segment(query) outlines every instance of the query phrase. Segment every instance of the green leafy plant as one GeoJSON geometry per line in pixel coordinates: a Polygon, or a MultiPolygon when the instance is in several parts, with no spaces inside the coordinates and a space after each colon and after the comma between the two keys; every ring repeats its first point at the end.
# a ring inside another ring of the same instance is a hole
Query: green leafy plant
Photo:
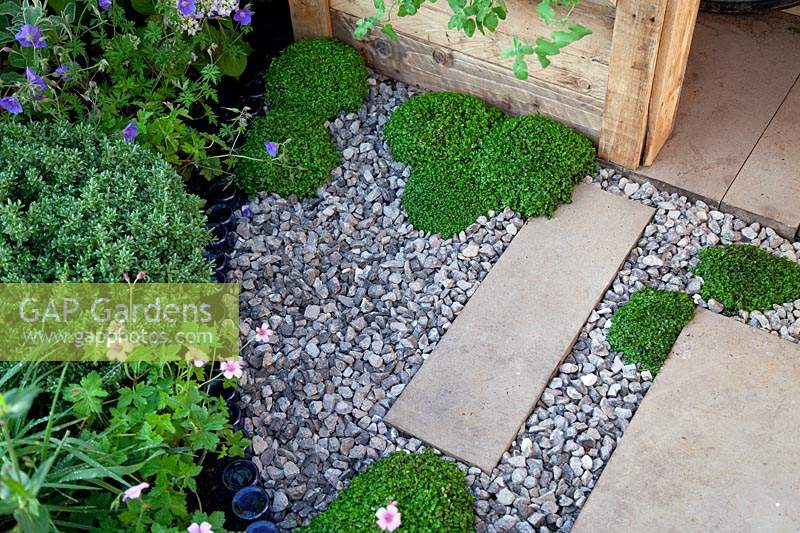
{"type": "Polygon", "coordinates": [[[376,511],[395,500],[402,517],[401,531],[466,532],[474,531],[473,498],[468,492],[464,473],[460,471],[454,463],[448,462],[427,451],[420,454],[396,452],[374,463],[353,479],[349,486],[330,506],[327,510],[314,518],[302,533],[336,533],[344,531],[355,533],[377,531],[376,520],[376,511]]]}
{"type": "Polygon", "coordinates": [[[792,301],[800,298],[800,267],[797,263],[775,255],[759,247],[748,244],[733,244],[704,248],[699,251],[699,261],[693,272],[704,280],[700,293],[705,300],[713,299],[721,303],[729,315],[739,310],[749,311],[771,309],[773,305],[792,301]]]}
{"type": "Polygon", "coordinates": [[[50,407],[45,416],[31,413],[42,377],[52,372],[52,365],[31,363],[17,366],[0,379],[0,426],[3,433],[0,443],[0,524],[10,527],[3,515],[10,517],[22,531],[41,532],[61,530],[90,529],[102,531],[184,531],[190,523],[210,522],[216,531],[223,532],[223,513],[188,512],[188,497],[198,490],[195,481],[206,454],[213,453],[218,456],[240,456],[248,443],[240,433],[231,431],[224,402],[203,392],[205,379],[202,369],[171,364],[159,367],[136,365],[127,367],[127,381],[122,385],[107,382],[96,373],[90,373],[74,384],[66,385],[67,365],[60,372],[57,388],[46,399],[50,407]],[[13,379],[22,383],[22,387],[9,389],[7,384],[13,379]],[[61,401],[62,392],[67,395],[67,402],[61,401]]]}
{"type": "MultiPolygon", "coordinates": [[[[501,52],[502,59],[515,58],[511,68],[516,77],[523,80],[528,78],[529,73],[526,58],[531,55],[535,55],[542,68],[547,68],[551,62],[551,57],[559,54],[562,49],[592,33],[590,29],[582,25],[570,21],[570,16],[581,0],[540,0],[537,9],[537,13],[548,27],[552,27],[549,37],[536,37],[532,44],[528,41],[514,37],[511,47],[501,52]],[[558,10],[567,11],[558,17],[558,10]]],[[[448,23],[448,29],[462,30],[467,37],[473,37],[477,31],[484,35],[486,30],[494,32],[508,14],[503,0],[448,0],[452,15],[448,23]]],[[[391,23],[391,12],[387,10],[385,0],[372,0],[376,11],[372,16],[358,20],[353,35],[358,39],[362,39],[377,26],[382,24],[381,31],[396,41],[399,37],[391,23]]],[[[396,15],[400,17],[415,15],[426,0],[402,0],[397,3],[396,15]]],[[[437,0],[427,0],[432,4],[437,0]]]]}
{"type": "Polygon", "coordinates": [[[410,99],[394,112],[384,128],[384,137],[391,148],[395,158],[412,166],[412,173],[403,196],[403,205],[414,227],[448,237],[463,230],[492,208],[509,207],[527,216],[551,216],[559,204],[568,202],[577,179],[596,170],[595,150],[590,140],[567,127],[545,117],[531,116],[508,118],[499,110],[474,97],[451,93],[427,93],[410,99]]]}
{"type": "Polygon", "coordinates": [[[296,195],[300,198],[310,197],[316,194],[317,189],[329,179],[332,171],[340,162],[340,155],[322,122],[313,114],[289,110],[278,110],[254,120],[245,143],[240,150],[241,159],[238,165],[236,183],[241,190],[251,195],[261,191],[275,192],[283,196],[296,195]],[[265,147],[266,142],[275,143],[276,157],[269,157],[265,147]]]}
{"type": "Polygon", "coordinates": [[[363,103],[368,95],[367,70],[363,59],[358,52],[341,41],[323,38],[296,42],[289,46],[277,57],[273,59],[265,76],[267,101],[272,109],[301,111],[306,114],[314,113],[319,117],[320,122],[338,115],[341,111],[356,111],[363,103]]]}
{"type": "Polygon", "coordinates": [[[500,205],[496,193],[483,187],[469,172],[460,171],[441,163],[416,166],[411,177],[407,180],[402,202],[410,222],[417,228],[447,236],[455,235],[474,223],[476,219],[500,205]]]}
{"type": "Polygon", "coordinates": [[[69,281],[118,282],[122,272],[144,270],[151,280],[165,282],[198,282],[209,280],[211,268],[202,253],[210,240],[199,198],[186,194],[179,175],[156,154],[118,139],[108,139],[89,124],[2,122],[0,126],[0,234],[0,282],[40,282],[69,281]]]}
{"type": "Polygon", "coordinates": [[[484,189],[494,191],[498,194],[501,204],[521,213],[527,217],[536,216],[552,216],[559,204],[570,202],[573,188],[579,178],[594,173],[597,167],[595,148],[589,139],[566,126],[544,116],[524,116],[517,118],[509,118],[496,125],[482,142],[478,158],[478,175],[484,189]]]}
{"type": "Polygon", "coordinates": [[[393,112],[384,129],[384,137],[391,147],[395,158],[414,167],[422,166],[429,163],[441,162],[456,166],[450,170],[456,173],[466,173],[456,165],[470,165],[483,138],[489,134],[491,128],[505,119],[501,111],[477,98],[468,95],[444,92],[434,92],[414,96],[393,112]]]}
{"type": "MultiPolygon", "coordinates": [[[[240,116],[222,128],[213,106],[218,100],[217,86],[223,75],[238,77],[245,69],[249,47],[242,38],[249,30],[250,10],[239,7],[238,0],[221,1],[189,0],[177,4],[172,0],[136,0],[130,3],[106,0],[23,0],[0,3],[0,45],[7,54],[0,55],[0,97],[19,104],[17,120],[48,118],[91,121],[98,130],[122,137],[123,128],[132,123],[138,131],[136,142],[157,150],[187,179],[193,172],[209,178],[222,174],[235,163],[232,146],[240,130],[240,116]],[[34,46],[26,37],[39,36],[34,46]]],[[[0,119],[9,120],[16,111],[8,104],[0,119]]]]}
{"type": "Polygon", "coordinates": [[[647,287],[633,294],[629,302],[621,307],[614,316],[608,336],[608,340],[612,350],[623,352],[627,363],[635,363],[655,374],[659,371],[666,357],[684,326],[691,320],[694,314],[694,304],[690,296],[681,292],[657,290],[647,287]]]}

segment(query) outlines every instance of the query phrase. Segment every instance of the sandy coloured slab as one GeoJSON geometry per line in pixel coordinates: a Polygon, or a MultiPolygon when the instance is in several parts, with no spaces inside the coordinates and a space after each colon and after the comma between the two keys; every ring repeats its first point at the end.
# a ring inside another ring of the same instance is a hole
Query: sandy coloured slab
{"type": "Polygon", "coordinates": [[[388,413],[384,421],[450,455],[488,471],[494,468],[535,405],[551,376],[570,349],[592,309],[601,298],[653,214],[653,209],[582,183],[574,191],[572,204],[561,206],[552,219],[538,218],[530,220],[520,231],[388,413]]]}
{"type": "Polygon", "coordinates": [[[634,417],[576,522],[573,533],[633,531],[640,532],[796,532],[800,523],[800,456],[797,452],[800,429],[800,346],[726,317],[700,309],[681,334],[668,359],[634,417]]]}

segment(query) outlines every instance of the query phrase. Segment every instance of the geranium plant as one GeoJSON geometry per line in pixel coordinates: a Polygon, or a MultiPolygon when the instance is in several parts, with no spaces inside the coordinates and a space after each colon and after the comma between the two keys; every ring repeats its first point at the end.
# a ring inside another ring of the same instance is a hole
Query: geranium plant
{"type": "Polygon", "coordinates": [[[132,0],[129,4],[113,0],[24,0],[0,3],[0,106],[0,119],[50,117],[90,121],[99,129],[157,150],[185,177],[194,172],[210,178],[221,174],[232,161],[230,146],[246,125],[241,110],[233,110],[234,121],[222,127],[214,107],[218,97],[216,86],[224,75],[238,77],[245,70],[249,48],[242,37],[250,30],[252,11],[237,0],[132,0]]]}

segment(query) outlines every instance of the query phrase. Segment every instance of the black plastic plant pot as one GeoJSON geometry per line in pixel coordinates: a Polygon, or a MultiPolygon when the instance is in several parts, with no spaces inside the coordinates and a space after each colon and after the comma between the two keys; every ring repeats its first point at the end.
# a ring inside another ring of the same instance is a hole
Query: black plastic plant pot
{"type": "Polygon", "coordinates": [[[249,460],[240,459],[232,462],[224,469],[222,476],[222,481],[225,487],[232,492],[236,492],[244,488],[255,484],[258,479],[258,470],[254,463],[249,460]]]}
{"type": "Polygon", "coordinates": [[[269,498],[267,494],[261,487],[255,486],[249,486],[239,490],[234,496],[232,502],[232,511],[235,516],[243,520],[251,521],[260,519],[266,517],[269,510],[269,498]]]}
{"type": "Polygon", "coordinates": [[[225,283],[226,281],[226,277],[224,272],[214,272],[211,277],[211,282],[214,283],[214,282],[219,283],[225,283]]]}
{"type": "Polygon", "coordinates": [[[206,259],[213,263],[214,268],[215,272],[223,272],[227,269],[228,263],[228,257],[223,251],[219,250],[211,250],[204,253],[206,259]]]}
{"type": "Polygon", "coordinates": [[[265,520],[261,520],[250,524],[244,533],[278,533],[279,531],[278,527],[273,523],[265,520]]]}
{"type": "Polygon", "coordinates": [[[219,397],[226,401],[234,400],[238,395],[237,391],[235,387],[224,387],[225,382],[221,379],[216,379],[207,384],[206,391],[209,396],[215,397],[219,397]]]}
{"type": "Polygon", "coordinates": [[[207,218],[209,224],[227,226],[233,221],[233,210],[231,206],[220,203],[219,204],[215,204],[206,210],[207,218]]]}
{"type": "Polygon", "coordinates": [[[220,225],[208,224],[207,226],[213,237],[213,240],[211,246],[214,248],[219,248],[223,247],[227,245],[228,233],[228,229],[224,225],[220,225]]]}
{"type": "Polygon", "coordinates": [[[229,412],[229,420],[235,431],[240,427],[241,423],[242,414],[241,409],[235,401],[228,401],[227,405],[229,412]]]}
{"type": "Polygon", "coordinates": [[[233,185],[226,181],[222,180],[219,180],[212,183],[207,193],[207,197],[213,202],[217,204],[231,204],[235,202],[237,196],[237,192],[233,185]]]}

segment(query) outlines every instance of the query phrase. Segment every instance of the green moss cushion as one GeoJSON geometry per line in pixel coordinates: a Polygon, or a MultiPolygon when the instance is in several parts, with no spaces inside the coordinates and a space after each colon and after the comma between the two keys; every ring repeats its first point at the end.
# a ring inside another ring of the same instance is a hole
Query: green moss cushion
{"type": "Polygon", "coordinates": [[[528,216],[552,216],[558,206],[571,200],[572,189],[579,179],[596,171],[596,151],[591,141],[568,127],[543,116],[524,116],[505,120],[494,127],[489,135],[482,143],[479,158],[479,175],[485,188],[496,191],[503,205],[528,216]]]}
{"type": "Polygon", "coordinates": [[[477,180],[447,164],[440,163],[432,165],[424,165],[416,169],[407,182],[402,201],[410,222],[418,229],[438,234],[446,238],[458,233],[475,222],[477,218],[498,207],[497,197],[490,191],[485,190],[477,180]]]}
{"type": "Polygon", "coordinates": [[[397,532],[437,532],[459,533],[474,532],[473,499],[467,490],[465,475],[452,463],[443,460],[429,452],[418,454],[397,452],[370,465],[365,471],[354,478],[347,489],[333,502],[327,510],[313,519],[308,526],[300,531],[307,533],[374,533],[380,531],[376,524],[376,510],[396,500],[402,523],[397,532]]]}
{"type": "Polygon", "coordinates": [[[795,262],[776,256],[761,248],[750,244],[732,244],[701,249],[699,253],[699,261],[693,272],[704,280],[700,293],[705,300],[713,299],[721,303],[729,314],[733,314],[738,310],[750,311],[771,309],[774,304],[780,304],[800,299],[800,266],[795,262]]]}
{"type": "Polygon", "coordinates": [[[307,113],[289,111],[274,111],[254,120],[249,130],[247,139],[240,151],[241,158],[236,166],[236,185],[250,196],[259,192],[276,193],[284,197],[292,195],[302,198],[314,196],[318,188],[328,180],[332,171],[340,162],[341,157],[322,122],[307,113]],[[265,142],[277,143],[277,155],[273,158],[265,147],[265,142]]]}
{"type": "Polygon", "coordinates": [[[265,76],[267,101],[272,109],[294,109],[309,113],[313,112],[321,120],[329,119],[337,115],[342,111],[355,111],[364,103],[369,91],[367,81],[368,73],[363,59],[357,51],[340,41],[322,38],[294,43],[286,48],[280,55],[273,60],[265,76]]]}
{"type": "Polygon", "coordinates": [[[455,172],[467,173],[467,168],[473,164],[475,153],[482,139],[488,135],[491,127],[505,118],[501,111],[472,96],[453,93],[428,93],[414,96],[394,111],[384,130],[384,136],[392,151],[394,158],[412,166],[416,170],[419,166],[441,162],[459,166],[451,169],[455,172]]]}
{"type": "Polygon", "coordinates": [[[612,350],[623,352],[625,360],[628,364],[635,363],[655,374],[659,371],[666,357],[684,326],[691,320],[694,314],[694,303],[690,296],[681,292],[656,290],[651,288],[645,288],[633,294],[629,302],[620,308],[614,316],[608,336],[608,340],[612,350]]]}

